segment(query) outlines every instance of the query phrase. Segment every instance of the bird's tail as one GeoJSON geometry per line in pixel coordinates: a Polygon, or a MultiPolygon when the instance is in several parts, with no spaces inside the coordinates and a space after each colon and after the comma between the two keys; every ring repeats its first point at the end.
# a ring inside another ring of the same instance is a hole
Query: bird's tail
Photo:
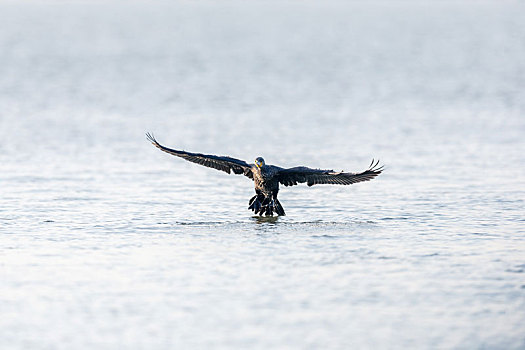
{"type": "Polygon", "coordinates": [[[272,201],[270,197],[267,197],[256,195],[250,199],[248,209],[252,210],[256,215],[272,216],[274,212],[280,216],[284,216],[285,214],[283,207],[280,203],[276,198],[272,201]]]}

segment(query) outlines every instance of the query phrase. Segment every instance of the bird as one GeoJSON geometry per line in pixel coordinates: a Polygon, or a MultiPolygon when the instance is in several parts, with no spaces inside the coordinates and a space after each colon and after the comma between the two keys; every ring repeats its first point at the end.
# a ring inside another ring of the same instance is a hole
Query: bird
{"type": "Polygon", "coordinates": [[[368,168],[364,171],[357,173],[317,169],[301,166],[286,168],[267,164],[262,157],[257,157],[252,165],[242,160],[230,157],[188,152],[183,150],[177,150],[166,147],[160,144],[151,133],[146,133],[147,140],[160,150],[194,163],[225,172],[243,175],[254,181],[255,194],[249,201],[248,209],[252,210],[258,216],[273,216],[274,212],[279,216],[287,215],[278,199],[279,185],[292,186],[305,183],[309,186],[320,184],[348,185],[371,180],[383,172],[384,167],[373,159],[368,168]]]}

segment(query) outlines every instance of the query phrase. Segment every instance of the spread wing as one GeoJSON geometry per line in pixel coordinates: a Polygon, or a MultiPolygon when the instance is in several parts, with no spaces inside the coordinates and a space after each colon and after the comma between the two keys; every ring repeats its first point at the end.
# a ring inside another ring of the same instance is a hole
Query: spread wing
{"type": "Polygon", "coordinates": [[[147,139],[156,147],[165,152],[182,158],[188,161],[208,167],[223,171],[230,174],[232,170],[235,174],[243,174],[248,177],[253,179],[253,176],[250,165],[244,161],[237,159],[225,156],[208,155],[197,153],[192,153],[184,151],[175,150],[164,146],[159,143],[152,134],[146,133],[147,139]]]}
{"type": "Polygon", "coordinates": [[[308,186],[319,184],[332,184],[347,185],[370,180],[379,175],[383,170],[383,166],[379,166],[379,161],[372,160],[372,162],[367,170],[360,173],[355,173],[335,172],[331,170],[312,169],[307,167],[297,167],[280,170],[276,176],[280,183],[286,186],[291,186],[296,185],[299,183],[307,183],[308,186]]]}

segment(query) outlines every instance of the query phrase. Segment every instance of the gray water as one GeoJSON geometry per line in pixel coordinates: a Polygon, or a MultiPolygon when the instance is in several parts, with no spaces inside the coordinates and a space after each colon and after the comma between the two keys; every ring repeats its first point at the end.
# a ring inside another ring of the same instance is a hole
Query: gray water
{"type": "Polygon", "coordinates": [[[525,180],[525,7],[523,2],[406,2],[402,3],[288,2],[1,2],[0,6],[0,311],[0,349],[403,349],[408,348],[525,349],[525,239],[524,216],[525,180]],[[231,156],[252,162],[258,155],[283,168],[301,165],[347,171],[363,171],[373,158],[380,158],[386,172],[372,181],[351,186],[297,186],[282,189],[279,196],[288,216],[271,219],[254,218],[246,208],[254,186],[248,178],[207,169],[161,152],[145,140],[146,131],[153,132],[161,143],[177,149],[231,156]]]}

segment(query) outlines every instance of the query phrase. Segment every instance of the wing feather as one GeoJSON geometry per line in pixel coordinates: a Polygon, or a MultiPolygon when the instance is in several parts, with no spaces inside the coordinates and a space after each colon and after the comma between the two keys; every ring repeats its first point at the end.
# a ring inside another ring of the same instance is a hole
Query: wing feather
{"type": "Polygon", "coordinates": [[[180,157],[188,161],[211,168],[223,171],[229,174],[233,171],[236,174],[242,174],[253,179],[253,175],[251,171],[251,166],[244,161],[230,157],[224,156],[209,155],[176,150],[166,147],[157,142],[154,136],[150,133],[146,133],[146,138],[156,147],[165,152],[175,156],[180,157]]]}
{"type": "Polygon", "coordinates": [[[368,169],[360,173],[355,173],[335,172],[332,170],[328,170],[314,169],[306,167],[297,167],[280,170],[276,176],[281,184],[285,186],[291,186],[296,185],[299,183],[307,183],[308,186],[312,186],[318,184],[330,184],[347,185],[370,180],[379,175],[384,170],[384,166],[379,166],[379,161],[373,160],[368,169]]]}

